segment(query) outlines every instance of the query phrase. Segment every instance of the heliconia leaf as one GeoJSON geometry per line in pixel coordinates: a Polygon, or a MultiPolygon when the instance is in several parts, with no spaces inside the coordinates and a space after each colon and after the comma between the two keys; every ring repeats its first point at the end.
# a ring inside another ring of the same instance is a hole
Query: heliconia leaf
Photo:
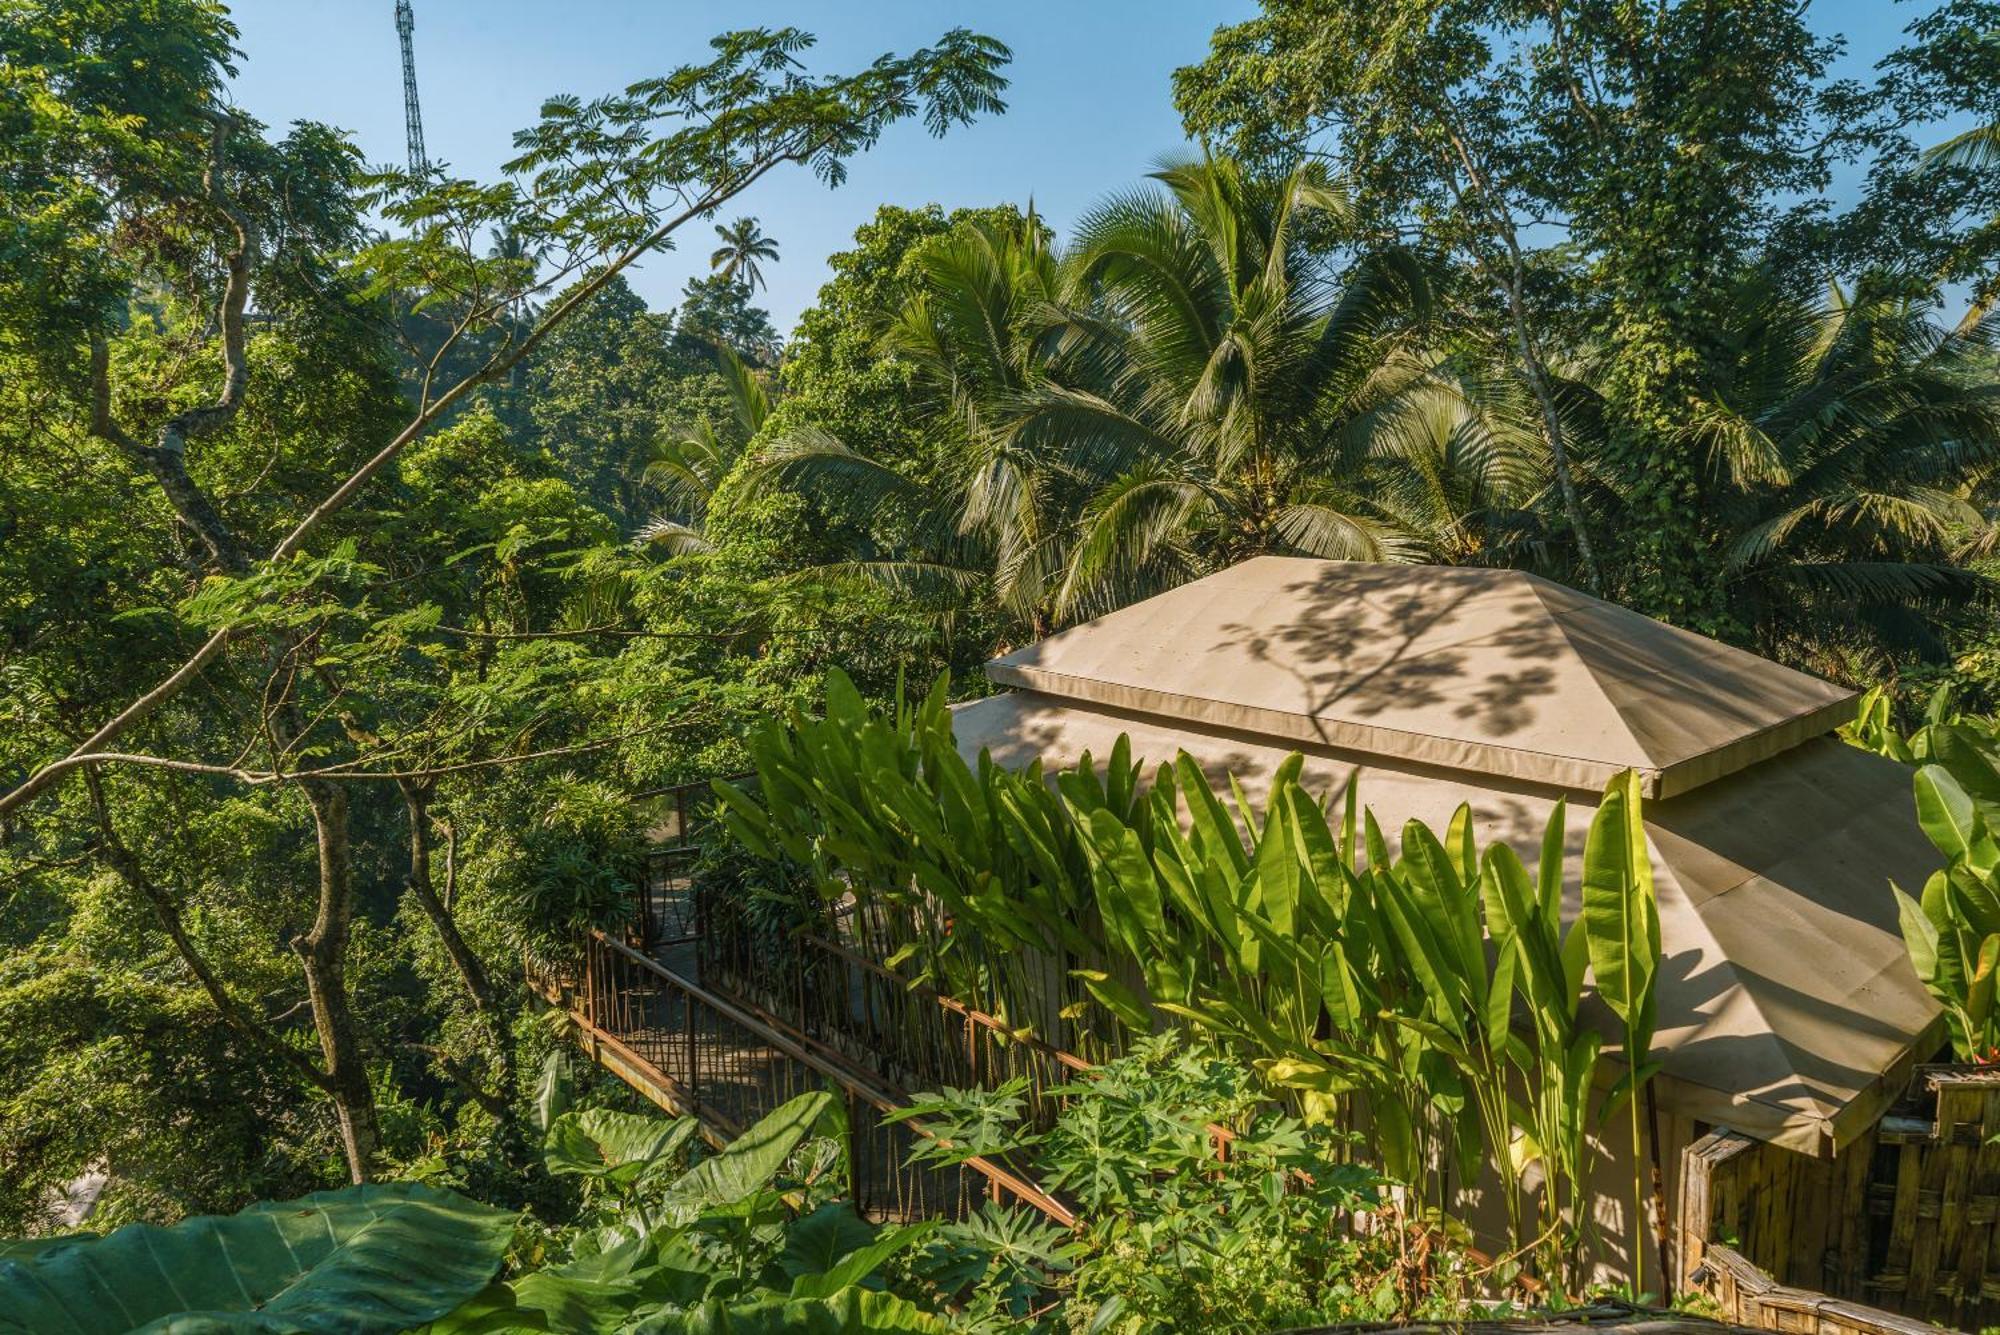
{"type": "Polygon", "coordinates": [[[1909,958],[1920,980],[1929,988],[1939,978],[1939,934],[1937,926],[1919,903],[1893,883],[1891,889],[1897,900],[1899,923],[1909,958]]]}
{"type": "Polygon", "coordinates": [[[1542,838],[1536,872],[1540,910],[1548,922],[1559,927],[1566,843],[1567,798],[1559,798],[1552,810],[1542,838]]]}
{"type": "Polygon", "coordinates": [[[1586,839],[1583,892],[1583,921],[1590,961],[1599,997],[1632,1031],[1641,1031],[1660,952],[1658,918],[1636,773],[1628,770],[1610,783],[1586,839]]]}
{"type": "Polygon", "coordinates": [[[1914,789],[1919,823],[1934,845],[1950,859],[1959,859],[1968,855],[1976,838],[1976,817],[1971,799],[1956,779],[1942,765],[1930,764],[1919,768],[1914,779],[1914,789]]]}
{"type": "Polygon", "coordinates": [[[1367,1002],[1361,994],[1359,982],[1347,958],[1343,944],[1336,940],[1329,943],[1321,960],[1320,983],[1322,1004],[1337,1028],[1348,1030],[1356,1028],[1367,1009],[1367,1002]]]}
{"type": "Polygon", "coordinates": [[[1345,916],[1347,872],[1322,807],[1297,786],[1286,790],[1282,799],[1286,805],[1285,826],[1303,868],[1299,899],[1300,926],[1322,936],[1335,934],[1345,916]]]}
{"type": "Polygon", "coordinates": [[[1349,871],[1357,870],[1356,857],[1356,842],[1359,830],[1357,814],[1359,781],[1358,773],[1347,783],[1340,833],[1341,858],[1344,864],[1349,871]]]}
{"type": "Polygon", "coordinates": [[[1271,1084],[1286,1088],[1315,1090],[1324,1093],[1346,1092],[1355,1088],[1354,1081],[1323,1061],[1293,1057],[1286,1057],[1259,1061],[1258,1070],[1271,1084]]]}
{"type": "Polygon", "coordinates": [[[1113,1014],[1132,1032],[1142,1034],[1150,1031],[1151,1021],[1144,1004],[1133,991],[1101,970],[1073,970],[1071,975],[1081,981],[1091,996],[1113,1014]]]}
{"type": "Polygon", "coordinates": [[[1216,797],[1197,761],[1183,750],[1175,761],[1181,788],[1187,799],[1189,820],[1196,846],[1208,859],[1223,859],[1237,877],[1250,865],[1234,820],[1216,797]]]}
{"type": "Polygon", "coordinates": [[[0,1262],[0,1330],[96,1335],[145,1329],[371,1333],[401,1331],[443,1317],[488,1286],[513,1235],[514,1216],[444,1190],[409,1182],[349,1187],[290,1201],[260,1203],[232,1216],[200,1216],[166,1227],[136,1223],[99,1237],[0,1262]]]}
{"type": "Polygon", "coordinates": [[[1300,896],[1301,866],[1289,820],[1288,807],[1279,788],[1279,796],[1270,805],[1256,851],[1254,866],[1262,916],[1280,934],[1289,937],[1295,929],[1297,908],[1300,896]]]}
{"type": "Polygon", "coordinates": [[[1478,859],[1472,824],[1472,812],[1468,803],[1461,803],[1451,818],[1443,844],[1459,883],[1466,886],[1473,881],[1478,871],[1478,859]]]}

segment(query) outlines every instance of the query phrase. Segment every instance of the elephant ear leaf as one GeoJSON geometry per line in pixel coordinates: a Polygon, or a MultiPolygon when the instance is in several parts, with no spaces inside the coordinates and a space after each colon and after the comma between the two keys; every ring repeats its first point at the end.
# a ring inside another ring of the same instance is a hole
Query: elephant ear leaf
{"type": "Polygon", "coordinates": [[[790,1100],[737,1137],[726,1148],[676,1179],[666,1190],[665,1203],[669,1210],[694,1215],[705,1209],[734,1205],[768,1188],[800,1144],[811,1134],[834,1103],[832,1095],[818,1090],[790,1100]]]}
{"type": "Polygon", "coordinates": [[[941,1317],[927,1314],[905,1299],[889,1293],[850,1288],[823,1298],[762,1298],[732,1303],[714,1298],[695,1311],[662,1315],[630,1328],[638,1335],[698,1332],[702,1335],[947,1335],[954,1328],[941,1317]]]}
{"type": "Polygon", "coordinates": [[[0,1330],[62,1331],[85,1335],[143,1329],[392,1333],[444,1317],[485,1288],[498,1269],[513,1234],[513,1214],[481,1205],[449,1191],[411,1183],[348,1187],[291,1201],[259,1203],[233,1216],[196,1216],[166,1228],[137,1223],[97,1237],[0,1260],[0,1330]]]}
{"type": "Polygon", "coordinates": [[[564,1113],[553,1120],[544,1145],[544,1161],[550,1173],[605,1179],[620,1186],[628,1184],[669,1159],[694,1135],[698,1123],[691,1117],[671,1119],[599,1108],[585,1111],[564,1113]]]}

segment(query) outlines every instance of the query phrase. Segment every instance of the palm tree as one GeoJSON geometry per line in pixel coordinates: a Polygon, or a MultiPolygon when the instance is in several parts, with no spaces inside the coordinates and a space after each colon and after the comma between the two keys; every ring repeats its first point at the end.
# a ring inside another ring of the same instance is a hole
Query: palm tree
{"type": "Polygon", "coordinates": [[[660,493],[668,508],[648,521],[637,533],[637,541],[658,545],[675,555],[712,550],[704,525],[714,494],[745,448],[767,421],[775,404],[764,380],[732,348],[717,344],[718,369],[731,403],[731,419],[721,427],[705,417],[657,442],[641,480],[660,493]]]}
{"type": "Polygon", "coordinates": [[[842,568],[913,593],[960,593],[983,584],[1039,632],[1043,625],[1041,596],[1058,559],[1063,506],[1052,491],[1062,480],[1004,427],[1024,396],[1053,373],[1066,290],[1063,264],[1032,209],[1017,224],[971,223],[917,252],[900,305],[879,315],[878,348],[915,369],[914,391],[929,396],[939,440],[930,476],[913,477],[822,431],[795,431],[762,453],[755,476],[763,485],[796,488],[885,518],[901,539],[893,559],[861,554],[842,568]]]}
{"type": "Polygon", "coordinates": [[[1034,631],[1133,600],[1252,554],[1279,552],[1376,559],[1497,557],[1485,533],[1516,527],[1543,486],[1532,423],[1498,411],[1420,343],[1430,294],[1424,267],[1400,249],[1373,251],[1339,272],[1303,238],[1302,217],[1346,218],[1347,199],[1313,166],[1271,183],[1252,180],[1229,160],[1211,159],[1163,169],[1164,190],[1115,198],[1090,214],[1071,253],[1057,254],[1031,216],[1022,228],[967,227],[921,254],[902,307],[886,317],[880,347],[914,366],[954,435],[942,475],[922,483],[823,433],[781,440],[761,459],[759,477],[881,506],[913,537],[902,562],[869,562],[869,572],[904,583],[964,585],[979,578],[1034,631]]]}
{"type": "Polygon", "coordinates": [[[779,258],[778,244],[774,240],[763,235],[756,218],[743,217],[728,225],[716,225],[715,231],[723,243],[711,254],[711,268],[721,272],[724,278],[741,281],[747,290],[754,291],[765,284],[759,262],[777,262],[779,258]]]}
{"type": "Polygon", "coordinates": [[[1728,373],[1688,428],[1709,451],[1711,478],[1705,505],[1713,519],[1731,614],[1765,652],[1851,679],[1881,670],[1893,656],[1942,652],[1931,618],[1982,594],[1986,583],[1962,563],[1967,548],[1990,540],[1992,528],[1975,503],[1977,487],[2000,456],[2000,385],[1992,377],[1995,321],[1982,318],[1948,331],[1930,319],[1933,293],[1875,279],[1850,296],[1835,288],[1822,304],[1803,303],[1777,295],[1759,274],[1743,283],[1726,328],[1732,358],[1728,373]]]}
{"type": "Polygon", "coordinates": [[[1172,164],[1155,175],[1167,191],[1114,198],[1085,218],[1072,264],[1091,300],[1072,309],[1064,336],[1097,383],[1049,383],[1027,396],[1008,430],[1023,445],[1047,450],[1088,483],[1052,596],[1053,611],[1064,620],[1114,607],[1246,556],[1276,552],[1359,559],[1413,559],[1425,554],[1421,537],[1403,531],[1371,493],[1371,460],[1392,453],[1419,388],[1442,388],[1419,342],[1429,303],[1427,275],[1413,256],[1396,248],[1374,250],[1337,275],[1300,235],[1307,213],[1345,219],[1348,201],[1315,164],[1272,182],[1254,180],[1228,159],[1172,164]]]}

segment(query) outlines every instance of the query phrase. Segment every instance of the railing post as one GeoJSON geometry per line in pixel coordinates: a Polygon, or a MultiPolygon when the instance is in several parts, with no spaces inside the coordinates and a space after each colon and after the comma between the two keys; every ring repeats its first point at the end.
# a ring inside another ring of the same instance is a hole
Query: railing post
{"type": "Polygon", "coordinates": [[[862,1171],[862,1136],[859,1124],[860,1108],[857,1096],[853,1088],[843,1086],[847,1118],[847,1141],[849,1192],[857,1214],[866,1219],[867,1206],[864,1190],[864,1175],[862,1171]]]}
{"type": "Polygon", "coordinates": [[[698,1044],[698,1028],[694,998],[684,993],[681,999],[684,1013],[684,1032],[687,1049],[688,1088],[690,1097],[698,1110],[704,1102],[699,1087],[698,1044]]]}

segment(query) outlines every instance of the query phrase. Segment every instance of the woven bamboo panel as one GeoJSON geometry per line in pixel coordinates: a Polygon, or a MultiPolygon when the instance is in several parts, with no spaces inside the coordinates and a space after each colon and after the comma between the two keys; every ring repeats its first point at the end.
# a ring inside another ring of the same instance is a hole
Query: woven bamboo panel
{"type": "MultiPolygon", "coordinates": [[[[2000,1073],[1978,1068],[1919,1067],[1908,1100],[1833,1159],[1811,1159],[1722,1129],[1692,1144],[1683,1158],[1682,1275],[1714,1292],[1732,1283],[1712,1255],[1722,1249],[1774,1285],[1810,1297],[1856,1302],[1956,1329],[1979,1330],[2000,1322],[2000,1073]]],[[[1899,1327],[1829,1324],[1825,1314],[1800,1310],[1761,1319],[1725,1300],[1725,1311],[1748,1324],[1774,1330],[1869,1330],[1899,1327]]]]}

